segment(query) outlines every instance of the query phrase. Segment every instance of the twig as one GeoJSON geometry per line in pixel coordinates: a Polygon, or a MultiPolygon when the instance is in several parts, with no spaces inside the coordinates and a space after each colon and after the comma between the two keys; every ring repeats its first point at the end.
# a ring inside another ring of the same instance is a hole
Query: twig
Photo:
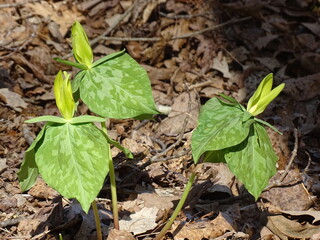
{"type": "Polygon", "coordinates": [[[204,13],[195,14],[181,15],[171,15],[161,12],[159,12],[160,15],[167,18],[172,19],[190,19],[196,17],[201,17],[211,20],[213,20],[206,16],[204,16],[210,14],[210,12],[204,13]]]}
{"type": "Polygon", "coordinates": [[[211,80],[207,80],[207,81],[199,83],[192,85],[191,84],[188,88],[188,90],[190,90],[201,87],[209,86],[215,83],[211,80]]]}
{"type": "Polygon", "coordinates": [[[227,232],[221,236],[216,238],[210,238],[210,240],[216,240],[233,239],[249,239],[249,235],[245,233],[241,232],[232,231],[228,232],[227,232]]]}
{"type": "Polygon", "coordinates": [[[105,36],[109,34],[119,25],[121,21],[129,15],[135,7],[137,5],[138,1],[135,1],[121,16],[113,26],[112,26],[100,35],[94,39],[89,43],[92,45],[94,45],[104,38],[105,36]]]}
{"type": "Polygon", "coordinates": [[[166,157],[164,158],[160,158],[153,161],[154,162],[160,162],[167,161],[172,159],[179,158],[185,156],[191,156],[191,154],[189,154],[190,150],[190,149],[186,151],[182,151],[181,153],[171,156],[166,157]]]}
{"type": "Polygon", "coordinates": [[[30,1],[20,2],[14,3],[4,4],[0,4],[0,8],[4,8],[17,7],[25,4],[39,2],[43,1],[44,0],[28,0],[30,1]]]}
{"type": "Polygon", "coordinates": [[[281,186],[283,181],[287,175],[296,156],[297,156],[298,142],[298,131],[295,127],[294,132],[294,140],[295,138],[294,148],[292,152],[290,160],[284,172],[279,180],[272,184],[271,184],[264,189],[264,191],[270,190],[271,188],[281,186]]]}
{"type": "Polygon", "coordinates": [[[177,141],[171,145],[163,151],[157,154],[150,159],[145,163],[138,168],[143,169],[152,163],[157,161],[158,158],[164,155],[169,151],[174,148],[181,143],[186,127],[188,123],[191,109],[191,103],[192,105],[190,90],[189,92],[187,86],[186,88],[187,92],[189,96],[188,108],[187,112],[186,117],[183,124],[182,131],[179,135],[177,141]]]}
{"type": "Polygon", "coordinates": [[[171,40],[181,39],[185,38],[189,38],[209,31],[213,31],[218,29],[219,28],[232,24],[244,21],[251,19],[251,17],[243,17],[245,18],[236,19],[232,19],[228,21],[221,24],[220,24],[210,27],[197,31],[182,35],[171,38],[171,40]]]}
{"type": "Polygon", "coordinates": [[[162,140],[156,138],[152,136],[149,138],[154,142],[158,144],[161,148],[160,150],[152,150],[152,152],[159,152],[157,153],[164,151],[167,147],[167,145],[161,141],[162,140]]]}
{"type": "MultiPolygon", "coordinates": [[[[179,39],[189,38],[206,32],[211,31],[217,30],[219,28],[232,24],[244,21],[251,19],[251,17],[246,17],[244,18],[236,19],[232,19],[224,23],[220,24],[210,27],[197,31],[182,35],[173,37],[168,39],[165,40],[167,41],[171,41],[179,39]]],[[[120,37],[106,37],[105,35],[109,34],[110,32],[107,33],[105,32],[91,42],[92,45],[103,39],[103,40],[118,41],[145,41],[143,42],[150,41],[159,41],[163,39],[164,38],[158,37],[148,38],[126,37],[122,38],[120,37]]]]}
{"type": "Polygon", "coordinates": [[[17,52],[21,51],[24,48],[37,36],[37,32],[33,31],[27,38],[19,47],[11,48],[7,48],[3,46],[0,46],[0,48],[2,48],[6,50],[9,50],[10,52],[10,53],[6,55],[0,56],[0,59],[7,58],[16,53],[17,52]]]}
{"type": "Polygon", "coordinates": [[[20,217],[12,219],[11,219],[0,222],[0,227],[4,228],[7,227],[17,225],[23,220],[27,218],[24,217],[20,217]]]}
{"type": "Polygon", "coordinates": [[[150,38],[146,38],[130,37],[123,37],[125,38],[119,37],[108,37],[104,36],[100,39],[112,41],[133,41],[150,42],[156,42],[162,40],[162,38],[158,37],[150,38]]]}

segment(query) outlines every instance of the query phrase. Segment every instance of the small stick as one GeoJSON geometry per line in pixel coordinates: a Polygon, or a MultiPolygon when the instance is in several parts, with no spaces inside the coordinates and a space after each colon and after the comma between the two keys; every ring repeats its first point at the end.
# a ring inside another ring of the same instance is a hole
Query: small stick
{"type": "Polygon", "coordinates": [[[204,16],[210,14],[210,12],[204,13],[195,14],[181,15],[171,15],[161,12],[159,12],[160,15],[167,18],[172,19],[190,19],[196,17],[201,17],[211,20],[211,19],[206,16],[204,16]]]}
{"type": "Polygon", "coordinates": [[[44,1],[42,0],[28,0],[30,1],[21,2],[6,4],[0,4],[0,8],[4,8],[17,7],[25,4],[39,2],[44,1]]]}
{"type": "Polygon", "coordinates": [[[263,191],[266,191],[272,189],[270,188],[281,186],[283,181],[287,175],[294,160],[297,155],[298,143],[298,131],[295,127],[294,132],[294,137],[295,139],[294,148],[292,152],[290,160],[285,170],[280,179],[276,182],[266,187],[263,191]]]}
{"type": "MultiPolygon", "coordinates": [[[[237,19],[232,19],[226,22],[210,27],[197,31],[191,32],[191,33],[173,37],[168,39],[165,40],[167,41],[171,41],[179,39],[189,38],[209,31],[213,31],[225,26],[236,23],[244,21],[251,19],[251,17],[247,17],[243,18],[237,19]]],[[[109,34],[112,31],[106,31],[98,37],[91,41],[91,45],[92,45],[103,39],[103,40],[118,41],[141,41],[145,42],[149,41],[153,42],[162,40],[164,38],[159,37],[147,38],[127,37],[123,38],[119,37],[106,37],[105,35],[109,34]]]]}
{"type": "Polygon", "coordinates": [[[0,227],[3,228],[11,226],[17,225],[23,220],[27,218],[22,217],[18,217],[16,218],[7,220],[0,222],[0,227]]]}

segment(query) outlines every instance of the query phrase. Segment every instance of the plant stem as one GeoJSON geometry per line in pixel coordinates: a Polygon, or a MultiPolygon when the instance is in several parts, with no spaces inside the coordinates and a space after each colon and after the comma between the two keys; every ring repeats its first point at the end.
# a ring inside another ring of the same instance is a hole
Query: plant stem
{"type": "Polygon", "coordinates": [[[185,189],[181,198],[177,206],[174,211],[169,220],[158,235],[156,237],[154,240],[160,240],[170,228],[184,205],[185,202],[192,186],[195,179],[196,173],[195,175],[194,171],[190,177],[185,189]]]}
{"type": "MultiPolygon", "coordinates": [[[[111,188],[112,207],[113,216],[114,226],[115,229],[119,230],[119,223],[118,210],[117,199],[117,195],[116,184],[114,167],[111,154],[110,147],[109,150],[109,159],[111,159],[109,162],[109,172],[111,188]]],[[[102,130],[107,134],[106,122],[102,122],[101,125],[102,130]]]]}
{"type": "Polygon", "coordinates": [[[114,228],[118,230],[119,230],[119,220],[118,213],[117,198],[117,194],[116,185],[114,167],[112,159],[109,164],[109,171],[111,187],[112,208],[113,214],[114,224],[114,228]]]}
{"type": "Polygon", "coordinates": [[[102,240],[102,235],[101,226],[100,222],[99,215],[97,207],[95,200],[91,203],[94,214],[95,224],[96,224],[97,238],[98,240],[102,240]]]}

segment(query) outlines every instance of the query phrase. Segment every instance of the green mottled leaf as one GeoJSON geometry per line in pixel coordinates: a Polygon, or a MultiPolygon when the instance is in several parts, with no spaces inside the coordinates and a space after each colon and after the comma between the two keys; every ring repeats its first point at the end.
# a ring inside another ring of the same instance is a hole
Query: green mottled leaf
{"type": "Polygon", "coordinates": [[[29,123],[44,122],[44,121],[58,123],[66,123],[66,119],[62,118],[63,117],[59,117],[47,115],[46,116],[42,116],[30,119],[25,121],[25,123],[29,123]]]}
{"type": "Polygon", "coordinates": [[[95,116],[87,115],[82,115],[84,116],[75,117],[70,120],[70,123],[73,124],[87,123],[92,122],[105,122],[106,120],[107,119],[95,116]]]}
{"type": "Polygon", "coordinates": [[[35,161],[35,153],[40,145],[41,145],[45,131],[45,130],[47,126],[46,124],[38,134],[36,138],[26,151],[25,154],[23,162],[18,173],[17,173],[20,184],[20,185],[22,192],[23,192],[31,188],[35,182],[37,177],[39,174],[38,167],[35,161]]]}
{"type": "Polygon", "coordinates": [[[225,163],[226,161],[225,162],[225,157],[226,149],[222,149],[222,150],[213,151],[209,151],[205,153],[204,162],[219,163],[225,163]]]}
{"type": "Polygon", "coordinates": [[[197,129],[192,133],[192,150],[194,161],[196,164],[200,156],[207,151],[215,151],[234,146],[240,143],[248,136],[250,127],[253,121],[254,120],[243,122],[244,113],[239,104],[226,104],[222,101],[216,98],[211,99],[201,108],[198,125],[197,129]]]}
{"type": "Polygon", "coordinates": [[[266,131],[265,128],[258,123],[254,123],[251,128],[250,134],[247,139],[238,145],[228,149],[228,153],[225,154],[225,158],[229,168],[235,175],[245,186],[248,191],[257,199],[263,190],[268,184],[270,178],[275,174],[276,170],[276,162],[278,158],[273,149],[266,131]]]}
{"type": "Polygon", "coordinates": [[[45,133],[45,137],[35,154],[35,159],[40,173],[47,184],[55,189],[62,195],[67,198],[76,198],[81,204],[84,211],[87,212],[91,203],[98,194],[103,184],[105,178],[109,170],[109,161],[111,161],[110,151],[110,147],[106,140],[102,131],[98,129],[95,125],[91,123],[79,124],[75,125],[68,123],[61,125],[56,125],[48,126],[45,133]]]}
{"type": "Polygon", "coordinates": [[[74,91],[79,85],[80,97],[88,106],[90,110],[101,116],[121,119],[134,117],[145,114],[149,114],[150,115],[158,113],[155,106],[153,98],[149,79],[145,70],[132,58],[127,53],[115,55],[115,56],[98,64],[94,63],[92,68],[88,70],[83,70],[83,74],[77,74],[73,84],[75,84],[74,91]]]}

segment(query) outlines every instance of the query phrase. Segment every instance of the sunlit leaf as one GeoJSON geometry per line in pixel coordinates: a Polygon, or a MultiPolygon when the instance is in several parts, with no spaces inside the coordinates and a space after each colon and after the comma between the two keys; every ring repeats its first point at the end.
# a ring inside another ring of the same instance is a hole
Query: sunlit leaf
{"type": "MultiPolygon", "coordinates": [[[[132,58],[127,54],[124,53],[120,54],[117,53],[111,58],[107,56],[107,60],[102,61],[98,64],[94,63],[92,68],[88,70],[83,70],[84,73],[76,75],[75,79],[73,84],[79,86],[80,94],[80,98],[88,105],[89,109],[100,116],[121,119],[134,117],[146,114],[152,115],[158,113],[155,106],[153,98],[149,79],[145,70],[132,58]]],[[[75,91],[77,87],[72,88],[75,91]]]]}
{"type": "Polygon", "coordinates": [[[35,153],[35,160],[41,175],[48,185],[57,190],[63,196],[67,198],[76,198],[81,204],[84,211],[87,212],[91,203],[98,194],[103,184],[105,178],[109,170],[109,161],[111,161],[109,154],[110,149],[102,131],[97,128],[93,123],[87,123],[74,125],[69,123],[59,125],[54,125],[48,126],[45,132],[45,136],[43,142],[39,147],[35,153]]]}
{"type": "Polygon", "coordinates": [[[61,123],[63,123],[61,124],[66,123],[66,119],[65,119],[61,117],[54,116],[48,115],[44,115],[46,116],[42,116],[30,119],[25,121],[25,123],[29,123],[44,122],[48,122],[61,123]]]}
{"type": "Polygon", "coordinates": [[[82,115],[84,116],[75,117],[70,120],[70,123],[73,124],[87,123],[92,122],[105,122],[106,120],[107,119],[95,116],[87,115],[82,115]]]}
{"type": "Polygon", "coordinates": [[[276,162],[278,158],[273,149],[271,144],[267,133],[264,127],[258,123],[254,123],[251,128],[250,134],[247,139],[238,145],[233,147],[228,148],[228,153],[225,154],[225,159],[230,169],[235,175],[245,186],[248,191],[257,199],[263,190],[268,184],[270,178],[275,174],[276,170],[276,162]]]}
{"type": "Polygon", "coordinates": [[[35,161],[35,153],[40,145],[41,145],[43,139],[42,139],[47,126],[46,124],[38,134],[36,138],[26,151],[25,154],[23,162],[18,173],[17,173],[20,185],[22,192],[23,192],[31,188],[35,182],[37,177],[39,173],[38,167],[35,161]]]}
{"type": "Polygon", "coordinates": [[[192,152],[195,163],[196,163],[202,154],[208,151],[215,151],[234,146],[242,142],[249,134],[250,125],[254,121],[243,122],[244,111],[240,108],[238,104],[226,104],[218,99],[214,98],[208,101],[201,109],[197,129],[193,131],[192,138],[192,152]]]}

